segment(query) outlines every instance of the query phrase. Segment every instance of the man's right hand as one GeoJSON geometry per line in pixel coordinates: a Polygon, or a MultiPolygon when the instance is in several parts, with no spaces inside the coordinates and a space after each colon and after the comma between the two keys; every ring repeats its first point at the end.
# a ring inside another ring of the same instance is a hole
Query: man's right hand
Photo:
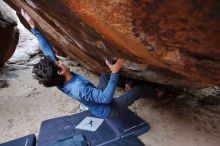
{"type": "Polygon", "coordinates": [[[105,61],[107,65],[113,74],[114,73],[118,73],[122,66],[124,62],[124,61],[125,60],[120,58],[116,60],[118,61],[114,64],[109,64],[111,63],[107,60],[105,61]]]}
{"type": "Polygon", "coordinates": [[[28,23],[32,29],[33,27],[34,29],[35,25],[34,22],[29,15],[29,14],[22,9],[21,10],[21,14],[28,23]]]}

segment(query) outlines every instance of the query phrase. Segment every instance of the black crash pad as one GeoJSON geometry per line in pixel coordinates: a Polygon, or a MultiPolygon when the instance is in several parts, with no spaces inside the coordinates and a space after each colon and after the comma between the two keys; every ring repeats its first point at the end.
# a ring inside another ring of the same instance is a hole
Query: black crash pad
{"type": "Polygon", "coordinates": [[[36,142],[36,138],[34,134],[30,134],[32,135],[28,135],[14,140],[4,143],[0,144],[0,146],[35,146],[36,142]]]}
{"type": "Polygon", "coordinates": [[[122,109],[124,110],[120,111],[119,116],[115,118],[109,119],[104,119],[103,123],[100,125],[96,131],[91,131],[79,129],[76,128],[77,125],[82,122],[85,118],[90,117],[98,118],[93,115],[92,115],[90,111],[86,111],[69,116],[61,117],[44,121],[42,123],[40,128],[39,139],[37,145],[38,146],[47,146],[47,143],[52,141],[56,142],[62,139],[75,136],[78,135],[84,135],[85,139],[93,146],[98,146],[105,145],[130,135],[138,136],[148,131],[150,128],[149,124],[147,123],[139,117],[134,113],[128,109],[122,109]]]}
{"type": "Polygon", "coordinates": [[[118,140],[115,141],[111,143],[104,145],[107,146],[145,146],[136,136],[130,135],[128,136],[127,136],[118,140]]]}

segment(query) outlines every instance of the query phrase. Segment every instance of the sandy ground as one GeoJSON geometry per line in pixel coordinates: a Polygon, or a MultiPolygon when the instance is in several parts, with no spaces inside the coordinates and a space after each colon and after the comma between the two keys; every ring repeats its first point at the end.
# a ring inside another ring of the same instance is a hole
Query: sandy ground
{"type": "MultiPolygon", "coordinates": [[[[0,138],[0,143],[32,133],[38,135],[40,124],[43,120],[75,113],[78,111],[79,103],[69,98],[65,95],[55,88],[45,88],[37,83],[36,79],[35,81],[31,74],[32,66],[18,65],[14,64],[12,65],[6,65],[0,69],[1,79],[7,80],[8,84],[5,88],[0,88],[0,129],[1,133],[0,138]]],[[[202,107],[198,105],[193,105],[191,101],[187,103],[188,99],[182,96],[176,98],[176,97],[171,100],[167,99],[159,101],[155,101],[148,99],[140,99],[133,104],[130,108],[151,125],[151,130],[147,133],[144,134],[139,137],[146,146],[220,146],[220,110],[219,106],[206,107],[202,107]]],[[[98,81],[98,76],[94,74],[82,67],[78,66],[72,66],[71,70],[84,76],[91,80],[96,86],[98,81]]],[[[122,94],[121,88],[116,94],[122,94]]]]}

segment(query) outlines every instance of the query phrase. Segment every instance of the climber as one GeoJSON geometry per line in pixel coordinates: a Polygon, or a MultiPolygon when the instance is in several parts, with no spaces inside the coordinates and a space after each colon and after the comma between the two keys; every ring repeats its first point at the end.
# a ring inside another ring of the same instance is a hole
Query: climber
{"type": "Polygon", "coordinates": [[[103,118],[109,118],[114,117],[118,115],[118,111],[121,108],[125,108],[130,105],[136,100],[141,97],[145,97],[153,95],[152,90],[148,87],[144,85],[138,85],[131,88],[123,95],[116,98],[113,98],[119,76],[119,71],[123,64],[124,60],[119,58],[115,64],[111,64],[106,59],[106,64],[109,68],[111,70],[111,74],[101,74],[98,87],[96,87],[89,81],[85,78],[77,74],[70,71],[70,68],[65,65],[59,61],[52,49],[52,48],[45,38],[41,33],[35,26],[34,22],[29,15],[29,14],[22,9],[21,13],[25,20],[27,21],[31,28],[32,33],[34,34],[37,39],[42,50],[45,56],[41,61],[34,66],[32,72],[34,78],[38,80],[40,84],[42,84],[46,87],[51,87],[56,86],[60,90],[74,99],[76,99],[87,107],[88,107],[91,112],[98,117],[103,118]]]}

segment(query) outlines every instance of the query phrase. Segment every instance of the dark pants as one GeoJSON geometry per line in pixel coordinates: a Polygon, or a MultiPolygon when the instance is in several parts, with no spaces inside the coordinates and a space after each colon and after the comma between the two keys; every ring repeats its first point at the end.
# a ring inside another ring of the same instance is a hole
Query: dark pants
{"type": "MultiPolygon", "coordinates": [[[[133,88],[124,94],[118,97],[114,98],[113,97],[112,105],[111,114],[110,112],[109,118],[113,117],[118,115],[120,109],[126,108],[134,103],[137,99],[145,97],[153,98],[157,98],[157,97],[154,92],[152,88],[148,86],[144,85],[135,85],[133,88]]],[[[104,90],[108,83],[110,76],[110,74],[106,74],[102,73],[100,77],[99,82],[98,88],[102,90],[104,90]]],[[[120,83],[120,79],[119,77],[119,81],[120,83]]]]}

